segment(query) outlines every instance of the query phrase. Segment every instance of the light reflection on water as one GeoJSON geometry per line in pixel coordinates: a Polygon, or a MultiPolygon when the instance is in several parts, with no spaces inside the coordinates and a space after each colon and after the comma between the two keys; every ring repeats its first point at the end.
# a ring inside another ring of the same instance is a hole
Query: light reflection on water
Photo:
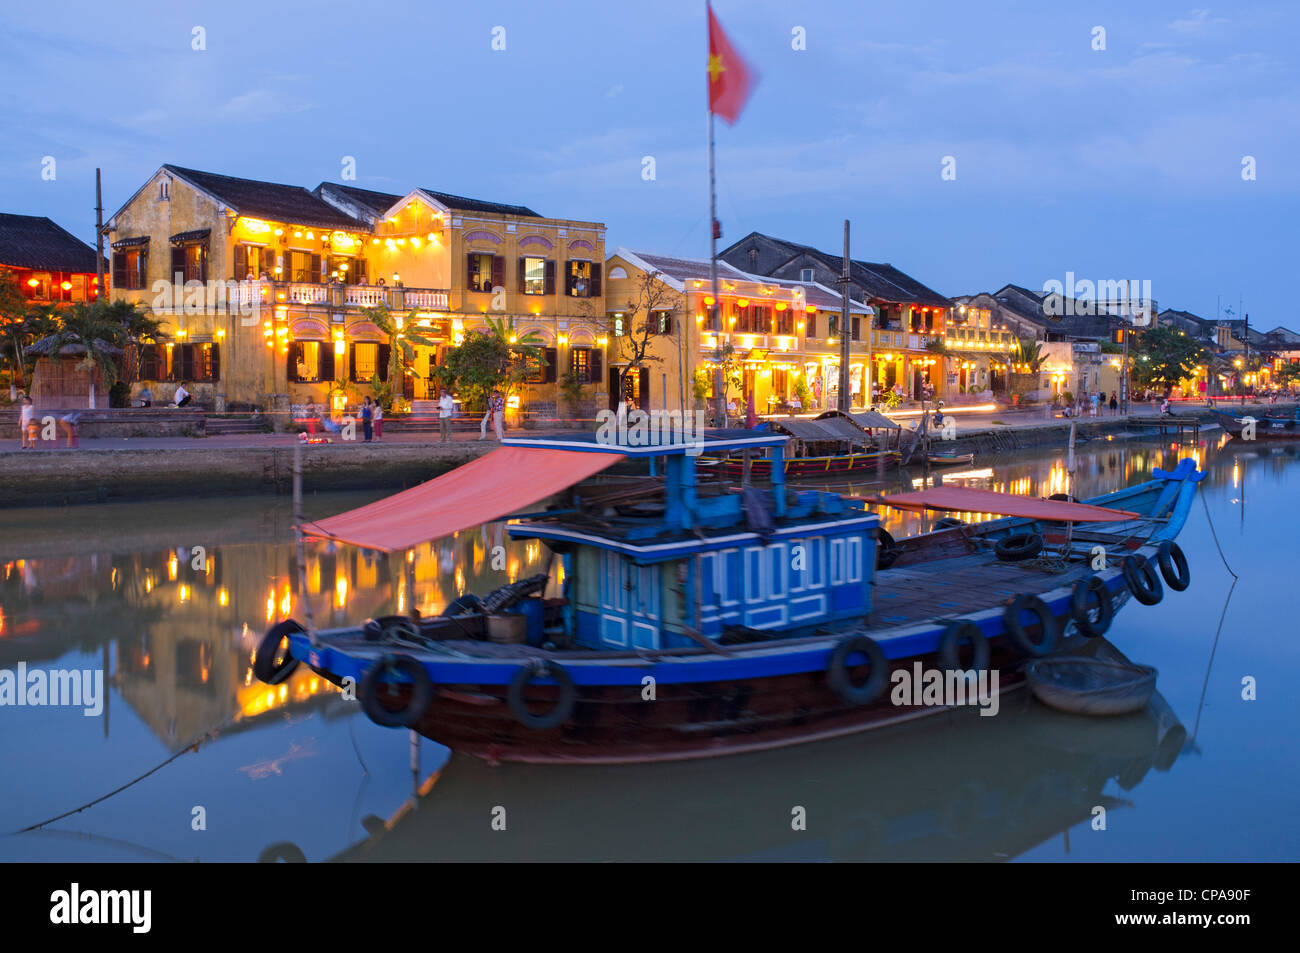
{"type": "MultiPolygon", "coordinates": [[[[1289,806],[1296,795],[1296,641],[1276,638],[1300,608],[1290,572],[1297,460],[1287,446],[1228,447],[1212,436],[1196,448],[1144,441],[1099,441],[1078,447],[1072,492],[1084,498],[1135,483],[1189,455],[1211,470],[1202,487],[1228,558],[1240,575],[1212,672],[1206,669],[1228,582],[1198,504],[1182,537],[1197,582],[1151,609],[1132,604],[1119,614],[1109,638],[1129,656],[1161,668],[1160,688],[1186,732],[1200,731],[1184,750],[1178,723],[1138,717],[1098,722],[1048,713],[1024,697],[1007,701],[997,719],[952,714],[825,744],[692,764],[615,768],[489,767],[455,758],[434,778],[418,812],[407,814],[402,804],[447,754],[426,740],[412,776],[408,733],[377,728],[305,666],[281,686],[264,686],[251,676],[251,651],[269,619],[302,615],[286,499],[180,501],[0,513],[0,667],[105,668],[112,689],[104,718],[53,708],[0,709],[0,753],[11,780],[0,794],[0,817],[10,830],[77,806],[142,773],[220,724],[217,736],[133,788],[42,833],[0,838],[0,858],[252,860],[273,844],[291,842],[313,861],[337,855],[400,815],[396,828],[348,855],[380,858],[1002,859],[1297,858],[1297,832],[1289,806]],[[489,810],[508,804],[513,836],[489,830],[489,810]],[[1111,811],[1108,832],[1094,832],[1088,824],[1096,804],[1111,811]],[[1259,700],[1240,701],[1241,677],[1261,678],[1259,700]],[[809,831],[790,831],[791,806],[808,808],[809,831]],[[194,807],[205,807],[208,831],[192,830],[194,807]]],[[[536,542],[515,543],[497,523],[414,551],[414,599],[422,613],[435,613],[464,590],[481,592],[548,568],[548,552],[536,542]]],[[[328,627],[404,610],[411,598],[402,559],[316,541],[307,548],[307,596],[317,626],[328,627]]],[[[1063,453],[1045,452],[930,471],[947,482],[1036,496],[1071,490],[1063,453]]],[[[862,496],[921,488],[922,473],[915,469],[834,488],[862,496]]],[[[308,496],[309,520],[367,502],[376,494],[308,496]]],[[[883,513],[894,536],[929,528],[940,515],[883,513]]]]}

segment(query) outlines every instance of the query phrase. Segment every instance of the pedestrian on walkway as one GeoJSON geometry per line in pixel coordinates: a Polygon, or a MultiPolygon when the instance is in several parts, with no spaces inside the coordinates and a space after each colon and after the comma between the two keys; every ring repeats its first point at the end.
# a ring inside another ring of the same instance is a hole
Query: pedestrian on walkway
{"type": "Polygon", "coordinates": [[[495,390],[486,396],[485,403],[485,411],[480,426],[480,440],[485,440],[486,436],[487,428],[492,419],[495,395],[495,390]]]}
{"type": "Polygon", "coordinates": [[[451,438],[450,431],[451,418],[454,411],[454,400],[445,387],[441,389],[441,395],[438,403],[439,411],[440,442],[449,442],[451,438]]]}
{"type": "Polygon", "coordinates": [[[1099,416],[1100,403],[1101,397],[1100,392],[1094,392],[1091,396],[1091,401],[1090,416],[1095,418],[1099,416]]]}
{"type": "Polygon", "coordinates": [[[497,391],[493,398],[493,405],[494,427],[498,441],[504,441],[505,398],[504,395],[497,391]]]}
{"type": "Polygon", "coordinates": [[[371,442],[373,433],[372,427],[373,413],[373,407],[370,396],[366,396],[361,409],[361,413],[363,428],[363,436],[364,442],[371,442]]]}
{"type": "Polygon", "coordinates": [[[20,449],[32,449],[35,445],[29,434],[34,418],[34,406],[30,396],[24,394],[21,399],[20,422],[20,449]]]}
{"type": "Polygon", "coordinates": [[[374,435],[376,440],[382,439],[383,407],[376,401],[374,407],[373,417],[374,435]]]}
{"type": "Polygon", "coordinates": [[[1109,400],[1109,408],[1112,415],[1116,415],[1118,411],[1118,400],[1116,392],[1112,391],[1109,400]]]}

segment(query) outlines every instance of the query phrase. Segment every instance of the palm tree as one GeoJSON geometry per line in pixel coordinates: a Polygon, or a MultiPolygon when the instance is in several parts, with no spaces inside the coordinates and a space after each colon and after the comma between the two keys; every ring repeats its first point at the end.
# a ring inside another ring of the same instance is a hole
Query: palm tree
{"type": "Polygon", "coordinates": [[[105,305],[79,303],[59,315],[59,326],[56,331],[33,344],[28,351],[56,362],[64,356],[80,355],[81,359],[76,365],[77,370],[86,371],[90,374],[89,409],[95,409],[95,376],[97,371],[102,373],[107,387],[111,387],[118,377],[118,360],[124,352],[115,342],[121,339],[124,332],[120,323],[107,317],[105,305]]]}
{"type": "Polygon", "coordinates": [[[1011,349],[1011,360],[1014,365],[1028,365],[1032,372],[1037,373],[1044,359],[1042,352],[1041,344],[1034,339],[1017,339],[1016,345],[1011,349]]]}
{"type": "MultiPolygon", "coordinates": [[[[425,335],[415,322],[416,309],[412,309],[406,316],[393,316],[385,304],[376,307],[362,309],[362,315],[388,337],[389,349],[388,385],[394,394],[401,393],[406,365],[414,361],[415,353],[413,345],[435,347],[438,343],[425,335]]],[[[412,375],[418,377],[419,373],[412,369],[412,375]]]]}

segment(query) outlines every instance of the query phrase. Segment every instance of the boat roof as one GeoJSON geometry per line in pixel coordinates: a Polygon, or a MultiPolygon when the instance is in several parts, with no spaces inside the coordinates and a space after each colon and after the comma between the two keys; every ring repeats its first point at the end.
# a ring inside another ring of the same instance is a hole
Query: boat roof
{"type": "Polygon", "coordinates": [[[939,486],[920,491],[875,497],[869,501],[899,509],[921,511],[929,509],[999,515],[1068,522],[1122,522],[1140,518],[1142,514],[1088,504],[1023,496],[970,487],[950,486],[939,486]]]}
{"type": "Polygon", "coordinates": [[[642,457],[706,453],[723,453],[739,449],[782,446],[789,441],[786,435],[743,429],[710,429],[699,432],[689,432],[683,437],[681,431],[671,429],[669,416],[663,415],[661,429],[651,427],[640,435],[651,441],[648,445],[634,445],[629,441],[637,435],[636,427],[628,426],[620,430],[613,427],[594,431],[550,432],[535,435],[508,437],[503,442],[503,446],[541,450],[562,450],[583,453],[615,454],[630,457],[642,457]]]}
{"type": "Polygon", "coordinates": [[[840,410],[830,410],[818,416],[815,420],[822,421],[838,419],[842,420],[847,419],[863,429],[881,428],[902,429],[902,424],[875,411],[864,411],[848,413],[840,410]]]}
{"type": "Polygon", "coordinates": [[[841,420],[812,420],[804,418],[781,418],[765,420],[758,425],[758,429],[769,428],[773,431],[786,433],[805,442],[820,441],[829,441],[840,442],[845,441],[860,442],[866,438],[861,430],[848,426],[846,422],[841,420]]]}

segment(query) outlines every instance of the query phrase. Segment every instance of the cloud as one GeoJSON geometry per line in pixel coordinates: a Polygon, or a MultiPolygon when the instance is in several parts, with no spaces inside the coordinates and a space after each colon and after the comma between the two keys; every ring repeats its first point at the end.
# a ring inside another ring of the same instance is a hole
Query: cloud
{"type": "Polygon", "coordinates": [[[1170,29],[1177,33],[1188,36],[1194,36],[1205,35],[1211,25],[1223,24],[1228,22],[1227,18],[1221,17],[1212,17],[1210,9],[1198,8],[1189,11],[1185,17],[1173,20],[1169,25],[1170,29]]]}

